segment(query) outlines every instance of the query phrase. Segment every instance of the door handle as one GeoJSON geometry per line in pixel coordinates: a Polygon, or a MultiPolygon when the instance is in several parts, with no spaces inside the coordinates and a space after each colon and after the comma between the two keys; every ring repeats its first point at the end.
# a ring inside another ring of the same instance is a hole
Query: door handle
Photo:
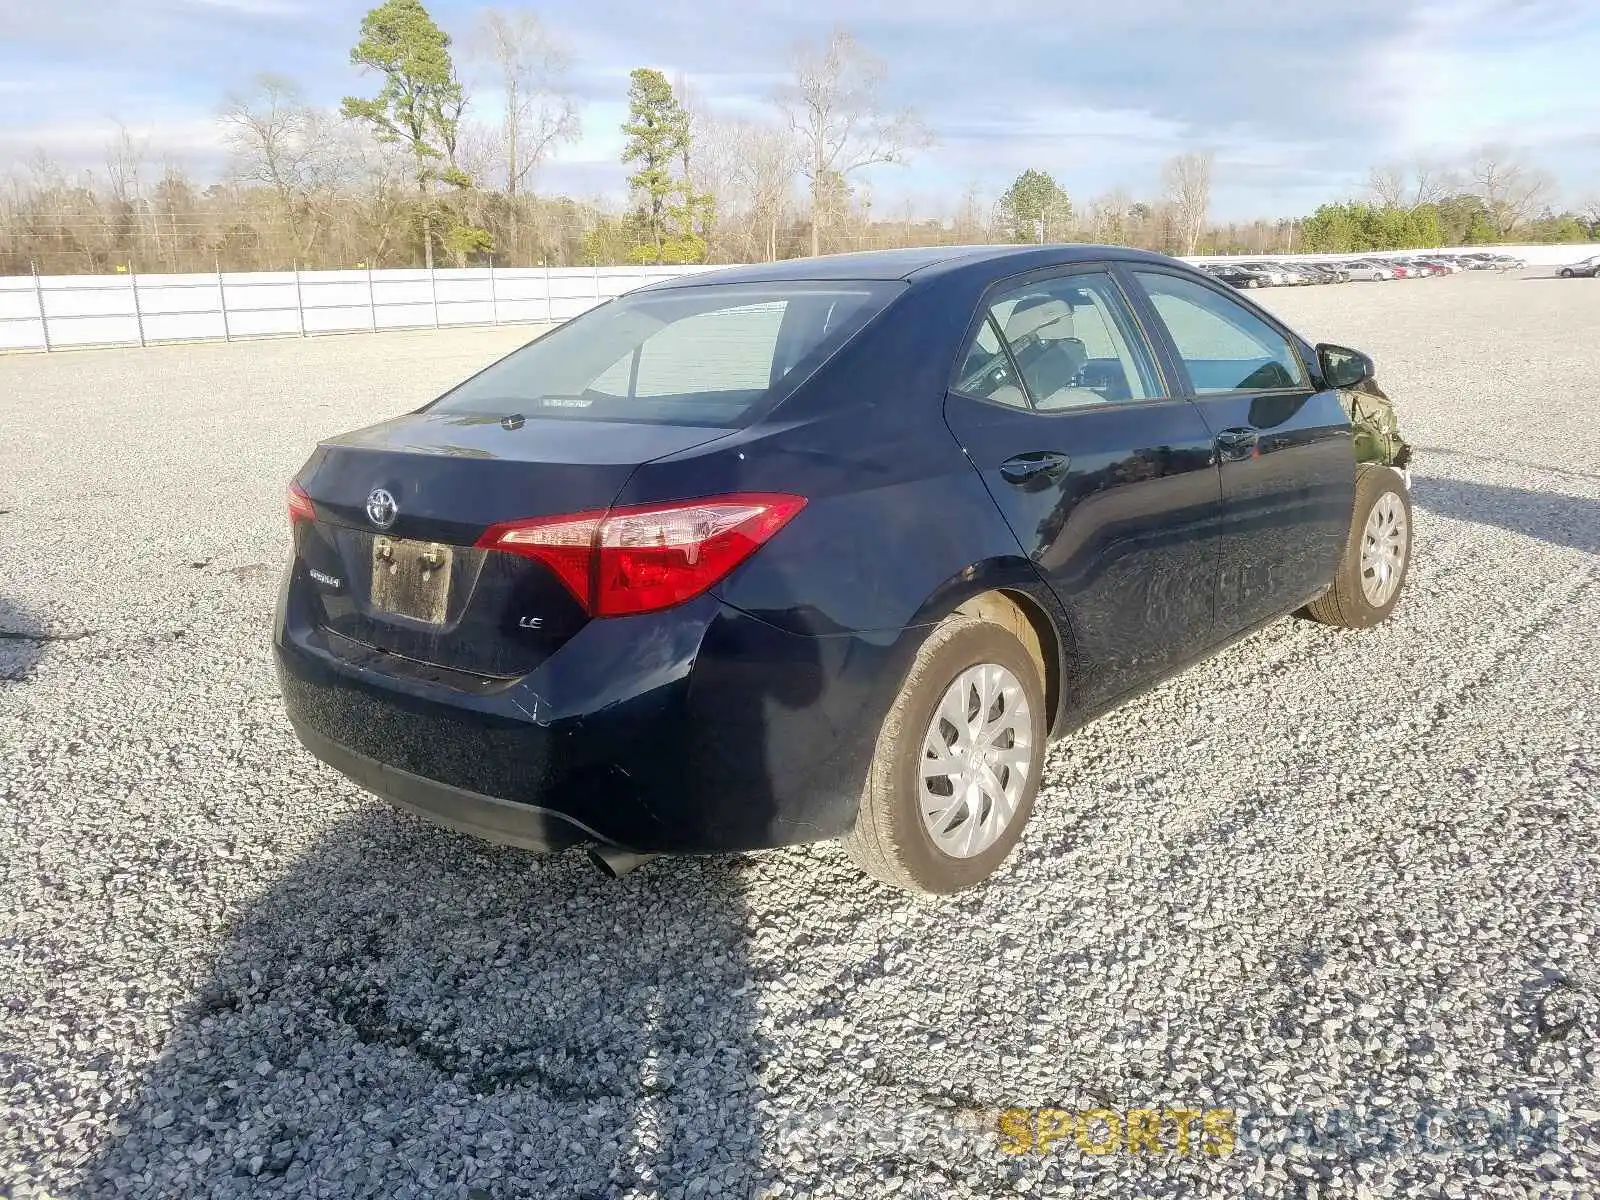
{"type": "Polygon", "coordinates": [[[1064,474],[1070,465],[1070,456],[1060,452],[1039,451],[1020,454],[1007,459],[1000,464],[1000,473],[1007,482],[1018,484],[1055,479],[1064,474]]]}
{"type": "Polygon", "coordinates": [[[1257,448],[1259,441],[1259,434],[1253,429],[1242,427],[1235,427],[1224,430],[1217,435],[1215,443],[1220,458],[1232,461],[1251,457],[1257,448]]]}

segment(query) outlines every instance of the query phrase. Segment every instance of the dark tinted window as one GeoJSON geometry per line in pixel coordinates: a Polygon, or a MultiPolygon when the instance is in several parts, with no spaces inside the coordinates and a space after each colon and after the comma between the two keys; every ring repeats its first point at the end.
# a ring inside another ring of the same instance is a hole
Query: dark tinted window
{"type": "Polygon", "coordinates": [[[1240,303],[1199,283],[1164,273],[1136,271],[1186,366],[1196,393],[1299,388],[1309,386],[1306,369],[1289,341],[1240,303]]]}
{"type": "Polygon", "coordinates": [[[607,304],[556,329],[484,370],[434,403],[434,411],[498,415],[515,412],[529,418],[608,420],[647,423],[739,425],[753,408],[793,390],[904,288],[892,282],[822,284],[790,282],[778,284],[705,285],[637,293],[607,304]]]}

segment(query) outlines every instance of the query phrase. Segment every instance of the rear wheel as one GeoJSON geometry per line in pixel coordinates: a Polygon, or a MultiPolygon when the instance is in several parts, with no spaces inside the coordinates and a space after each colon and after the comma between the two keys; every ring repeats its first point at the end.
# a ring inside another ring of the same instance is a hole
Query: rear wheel
{"type": "Polygon", "coordinates": [[[1304,615],[1324,623],[1350,629],[1366,628],[1387,619],[1398,601],[1409,566],[1412,543],[1412,507],[1401,473],[1387,466],[1366,465],[1359,467],[1352,524],[1345,551],[1331,587],[1304,609],[1304,615]]]}
{"type": "Polygon", "coordinates": [[[1002,599],[979,614],[960,612],[941,624],[924,643],[882,727],[854,829],[843,839],[848,852],[869,875],[907,890],[944,894],[973,886],[991,875],[1014,847],[1033,808],[1043,763],[1047,729],[1042,661],[1037,637],[1020,611],[1002,599]]]}

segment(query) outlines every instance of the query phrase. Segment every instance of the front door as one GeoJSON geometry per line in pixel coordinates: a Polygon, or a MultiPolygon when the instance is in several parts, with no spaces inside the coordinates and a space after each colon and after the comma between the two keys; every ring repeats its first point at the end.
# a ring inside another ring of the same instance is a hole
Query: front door
{"type": "Polygon", "coordinates": [[[1098,708],[1123,693],[1154,681],[1201,652],[1212,641],[1220,493],[1210,431],[1193,402],[1173,396],[1119,284],[1104,267],[1083,267],[1004,284],[989,297],[946,400],[945,417],[1025,551],[1061,601],[1071,621],[1077,708],[1098,708]]]}
{"type": "Polygon", "coordinates": [[[1188,381],[1197,406],[1212,431],[1222,482],[1223,518],[1216,609],[1217,635],[1224,639],[1286,612],[1308,600],[1332,578],[1347,539],[1354,502],[1355,459],[1349,420],[1336,392],[1317,388],[1294,338],[1232,294],[1186,274],[1142,265],[1131,271],[1155,312],[1153,318],[1188,381]]]}

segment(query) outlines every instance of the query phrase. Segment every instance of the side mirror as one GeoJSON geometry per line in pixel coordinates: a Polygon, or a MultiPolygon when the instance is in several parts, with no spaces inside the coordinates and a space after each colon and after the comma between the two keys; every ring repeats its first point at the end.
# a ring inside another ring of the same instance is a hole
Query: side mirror
{"type": "Polygon", "coordinates": [[[1330,387],[1339,388],[1353,388],[1374,377],[1376,369],[1371,358],[1356,350],[1330,344],[1319,344],[1316,349],[1323,376],[1330,387]]]}

